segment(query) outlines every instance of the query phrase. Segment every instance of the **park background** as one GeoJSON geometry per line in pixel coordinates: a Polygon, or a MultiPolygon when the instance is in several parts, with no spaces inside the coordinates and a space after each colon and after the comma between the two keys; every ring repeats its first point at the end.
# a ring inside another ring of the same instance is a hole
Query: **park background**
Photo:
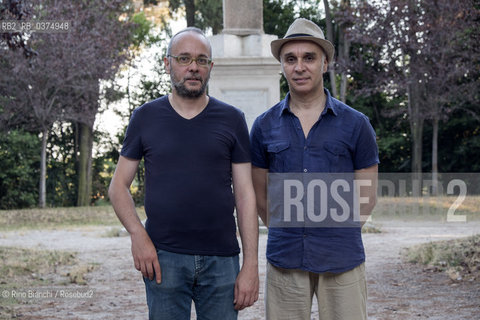
{"type": "MultiPolygon", "coordinates": [[[[114,0],[110,1],[0,0],[0,21],[69,21],[68,32],[0,33],[0,292],[0,319],[145,319],[147,313],[142,279],[132,265],[129,239],[108,202],[107,190],[117,162],[125,129],[132,111],[144,103],[168,93],[170,84],[161,64],[168,41],[175,32],[188,25],[200,27],[210,36],[222,32],[222,0],[114,0]],[[21,298],[28,290],[43,293],[58,290],[93,293],[90,299],[43,299],[21,298]]],[[[295,18],[304,17],[316,22],[336,47],[336,58],[324,78],[326,86],[334,96],[367,115],[376,131],[380,157],[379,171],[390,181],[409,180],[412,172],[430,181],[436,175],[442,182],[471,181],[468,194],[456,210],[454,218],[465,217],[465,222],[449,222],[447,210],[452,208],[461,195],[430,197],[415,197],[411,194],[380,198],[374,212],[375,220],[362,229],[367,258],[368,311],[370,319],[473,319],[480,311],[480,197],[478,191],[480,176],[480,3],[476,0],[311,0],[297,1],[263,0],[263,30],[281,38],[295,18]]],[[[260,301],[239,314],[241,320],[263,319],[263,290],[266,231],[262,228],[259,241],[260,301]]],[[[145,219],[143,204],[143,167],[141,165],[131,190],[141,219],[145,219]]],[[[282,99],[288,90],[283,77],[280,82],[282,99]]],[[[314,306],[312,318],[319,316],[314,306]]]]}
{"type": "MultiPolygon", "coordinates": [[[[0,209],[88,206],[108,205],[107,189],[114,171],[126,125],[134,108],[169,92],[169,80],[163,69],[162,61],[168,40],[180,26],[198,26],[210,35],[222,33],[222,0],[128,1],[24,1],[0,1],[1,19],[70,21],[69,32],[3,33],[1,37],[0,60],[0,209]]],[[[282,37],[293,20],[301,16],[312,20],[320,25],[336,48],[336,58],[325,77],[325,85],[334,96],[367,115],[376,131],[382,172],[480,172],[480,59],[479,2],[471,0],[454,1],[434,0],[393,0],[389,1],[319,0],[291,1],[263,0],[264,33],[282,37]]],[[[136,202],[140,206],[143,200],[143,170],[142,166],[131,190],[136,202]]],[[[288,89],[283,78],[280,85],[282,98],[288,89]]]]}

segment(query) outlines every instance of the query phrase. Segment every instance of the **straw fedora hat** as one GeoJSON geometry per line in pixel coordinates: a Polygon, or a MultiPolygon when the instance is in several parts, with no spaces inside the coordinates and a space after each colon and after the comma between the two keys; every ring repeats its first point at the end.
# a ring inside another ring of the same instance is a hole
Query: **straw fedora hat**
{"type": "Polygon", "coordinates": [[[283,39],[278,39],[271,42],[271,51],[274,57],[280,62],[280,55],[281,47],[286,43],[290,41],[294,41],[303,40],[311,41],[315,43],[321,47],[325,52],[327,57],[327,61],[330,63],[332,62],[334,54],[334,47],[330,41],[326,40],[324,34],[318,25],[309,20],[302,18],[298,18],[291,24],[285,35],[283,39]]]}

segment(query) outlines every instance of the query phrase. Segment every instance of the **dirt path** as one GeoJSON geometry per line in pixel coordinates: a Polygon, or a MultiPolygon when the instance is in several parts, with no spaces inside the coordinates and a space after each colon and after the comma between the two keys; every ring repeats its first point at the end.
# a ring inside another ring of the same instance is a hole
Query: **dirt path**
{"type": "MultiPolygon", "coordinates": [[[[368,303],[369,319],[378,320],[396,319],[400,320],[421,319],[480,319],[480,282],[454,282],[443,273],[424,272],[421,267],[403,263],[400,254],[401,249],[418,243],[463,237],[480,233],[480,222],[472,222],[465,224],[436,224],[423,225],[416,223],[385,223],[381,225],[382,234],[365,234],[364,239],[367,255],[367,271],[369,296],[368,303]]],[[[97,265],[95,269],[86,276],[87,286],[73,285],[66,286],[67,292],[91,293],[91,298],[63,298],[31,300],[15,307],[18,319],[147,319],[147,313],[143,283],[139,274],[133,267],[130,251],[130,242],[129,237],[104,238],[106,227],[88,227],[88,228],[65,230],[0,232],[0,246],[8,246],[76,251],[81,263],[97,265]]],[[[265,271],[265,251],[266,235],[260,235],[260,300],[252,307],[239,313],[239,319],[248,320],[263,319],[263,294],[265,271]]],[[[319,319],[315,311],[312,314],[312,319],[319,319]]]]}

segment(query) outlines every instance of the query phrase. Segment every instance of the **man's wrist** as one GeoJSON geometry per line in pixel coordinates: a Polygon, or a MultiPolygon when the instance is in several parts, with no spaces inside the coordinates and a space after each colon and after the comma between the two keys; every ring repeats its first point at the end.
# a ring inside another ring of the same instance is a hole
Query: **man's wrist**
{"type": "Polygon", "coordinates": [[[252,258],[250,259],[244,259],[242,266],[242,268],[257,268],[258,270],[258,259],[252,258]]]}
{"type": "Polygon", "coordinates": [[[135,237],[144,235],[146,234],[146,230],[141,223],[140,224],[132,227],[127,230],[129,233],[131,237],[135,237]]]}

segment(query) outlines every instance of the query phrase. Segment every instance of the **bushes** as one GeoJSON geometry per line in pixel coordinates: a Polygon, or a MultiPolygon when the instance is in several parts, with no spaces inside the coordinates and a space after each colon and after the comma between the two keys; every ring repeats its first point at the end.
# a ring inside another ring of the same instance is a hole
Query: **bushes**
{"type": "Polygon", "coordinates": [[[13,131],[0,135],[0,209],[21,208],[35,207],[38,197],[39,169],[40,157],[40,141],[38,137],[30,133],[19,131],[13,131]]]}

